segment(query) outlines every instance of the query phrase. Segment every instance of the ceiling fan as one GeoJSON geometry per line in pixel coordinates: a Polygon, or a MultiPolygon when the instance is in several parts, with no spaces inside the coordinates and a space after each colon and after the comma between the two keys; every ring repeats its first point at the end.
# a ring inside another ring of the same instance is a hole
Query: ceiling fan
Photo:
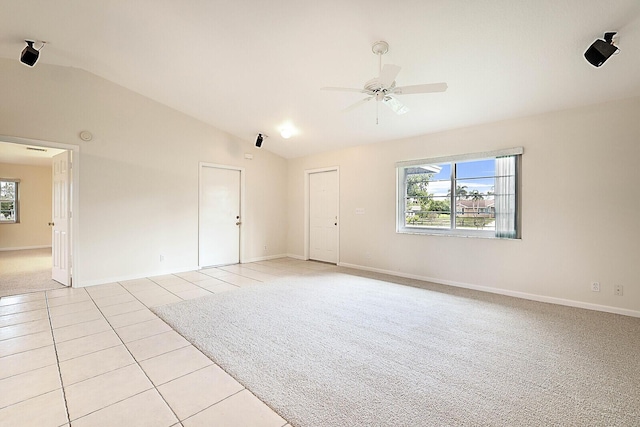
{"type": "MultiPolygon", "coordinates": [[[[382,67],[382,56],[389,51],[389,44],[384,41],[379,41],[373,44],[372,49],[373,53],[379,56],[379,77],[370,80],[366,82],[363,89],[359,89],[336,87],[324,87],[320,90],[365,93],[367,97],[346,108],[345,112],[350,111],[374,99],[378,102],[381,102],[399,115],[404,114],[409,111],[407,107],[394,96],[399,95],[444,92],[448,87],[446,83],[435,83],[405,86],[397,87],[395,80],[401,69],[398,65],[386,64],[382,67]]],[[[378,103],[376,103],[376,124],[378,124],[378,103]]]]}

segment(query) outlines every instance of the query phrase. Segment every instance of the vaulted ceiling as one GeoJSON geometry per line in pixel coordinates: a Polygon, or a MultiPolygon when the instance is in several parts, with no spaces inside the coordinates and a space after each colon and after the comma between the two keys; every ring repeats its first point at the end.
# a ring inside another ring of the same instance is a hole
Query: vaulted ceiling
{"type": "Polygon", "coordinates": [[[492,0],[470,1],[399,0],[395,2],[376,0],[270,0],[142,0],[64,1],[22,0],[2,1],[0,11],[0,57],[18,59],[26,38],[48,42],[38,63],[81,68],[251,142],[259,131],[270,135],[263,148],[290,158],[336,148],[406,137],[640,95],[640,2],[636,0],[492,0]],[[323,86],[361,87],[378,73],[378,58],[370,49],[377,40],[386,40],[391,48],[382,61],[403,67],[395,82],[400,86],[445,81],[449,87],[445,93],[405,95],[400,99],[411,110],[400,117],[384,106],[371,101],[348,113],[341,110],[365,97],[361,94],[320,91],[323,86]],[[620,52],[600,68],[591,67],[582,56],[587,47],[606,31],[618,31],[620,52]],[[290,140],[281,137],[278,130],[289,122],[297,132],[290,140]]]}

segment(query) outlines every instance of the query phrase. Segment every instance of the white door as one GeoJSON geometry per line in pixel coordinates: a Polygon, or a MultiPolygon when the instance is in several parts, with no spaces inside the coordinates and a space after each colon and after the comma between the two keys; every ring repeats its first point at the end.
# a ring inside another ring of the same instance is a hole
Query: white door
{"type": "Polygon", "coordinates": [[[309,178],[309,251],[310,259],[332,263],[337,263],[338,259],[337,250],[338,244],[337,240],[338,234],[338,171],[328,171],[326,172],[310,173],[309,178]]]}
{"type": "Polygon", "coordinates": [[[53,193],[52,198],[52,243],[52,279],[66,286],[70,285],[71,272],[70,247],[70,228],[71,217],[70,212],[71,202],[70,198],[71,168],[71,151],[66,151],[53,157],[52,170],[53,193]]]}
{"type": "Polygon", "coordinates": [[[221,168],[201,165],[200,172],[199,221],[199,263],[200,267],[234,264],[239,263],[240,249],[240,211],[241,170],[221,168]]]}

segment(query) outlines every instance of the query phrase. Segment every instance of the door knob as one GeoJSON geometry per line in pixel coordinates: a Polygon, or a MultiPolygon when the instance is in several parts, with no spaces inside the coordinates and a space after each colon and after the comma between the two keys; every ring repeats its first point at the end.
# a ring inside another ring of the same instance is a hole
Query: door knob
{"type": "Polygon", "coordinates": [[[54,226],[55,225],[54,222],[49,222],[48,225],[50,226],[54,226]]]}

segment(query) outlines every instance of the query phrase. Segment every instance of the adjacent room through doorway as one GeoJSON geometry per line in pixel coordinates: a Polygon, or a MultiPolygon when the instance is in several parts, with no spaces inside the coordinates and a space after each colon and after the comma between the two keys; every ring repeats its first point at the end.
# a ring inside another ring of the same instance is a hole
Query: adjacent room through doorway
{"type": "Polygon", "coordinates": [[[63,153],[70,153],[66,150],[43,146],[36,144],[17,144],[0,141],[0,180],[2,184],[2,210],[0,214],[0,296],[11,295],[65,287],[60,283],[52,279],[52,202],[53,198],[52,171],[52,158],[63,153]]]}

